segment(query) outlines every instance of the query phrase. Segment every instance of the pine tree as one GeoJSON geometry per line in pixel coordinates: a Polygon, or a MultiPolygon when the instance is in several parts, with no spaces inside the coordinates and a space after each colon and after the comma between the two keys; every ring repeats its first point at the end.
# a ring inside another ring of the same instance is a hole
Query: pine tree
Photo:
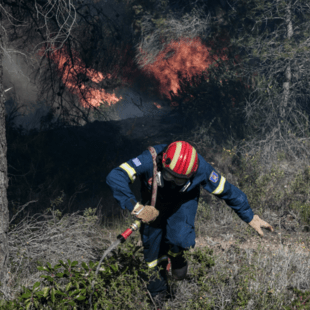
{"type": "Polygon", "coordinates": [[[252,153],[261,152],[262,159],[266,163],[276,158],[277,152],[283,151],[292,159],[296,160],[302,157],[306,159],[310,154],[305,146],[308,139],[308,117],[304,110],[310,97],[308,82],[310,78],[310,67],[309,34],[310,24],[309,19],[310,13],[309,2],[304,0],[293,1],[269,0],[264,1],[258,0],[247,1],[243,0],[232,4],[234,9],[226,13],[225,19],[229,25],[229,34],[231,41],[240,51],[241,61],[236,69],[239,76],[246,80],[251,87],[251,93],[246,99],[247,103],[245,108],[246,118],[254,138],[248,146],[245,152],[249,153],[249,147],[252,153]]]}

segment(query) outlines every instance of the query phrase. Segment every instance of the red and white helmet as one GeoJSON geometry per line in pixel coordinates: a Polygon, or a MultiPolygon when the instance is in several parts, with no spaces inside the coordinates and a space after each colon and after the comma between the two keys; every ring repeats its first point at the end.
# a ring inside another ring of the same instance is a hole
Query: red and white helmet
{"type": "Polygon", "coordinates": [[[162,163],[164,168],[173,175],[178,178],[189,179],[197,171],[198,167],[198,157],[197,152],[194,147],[193,147],[188,143],[184,141],[177,141],[170,144],[167,149],[163,154],[162,163]]]}

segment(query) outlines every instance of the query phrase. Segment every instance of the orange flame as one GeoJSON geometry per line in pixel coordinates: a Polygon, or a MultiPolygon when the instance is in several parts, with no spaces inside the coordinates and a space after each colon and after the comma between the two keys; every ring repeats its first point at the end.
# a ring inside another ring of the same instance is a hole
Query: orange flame
{"type": "MultiPolygon", "coordinates": [[[[163,51],[158,54],[155,61],[151,64],[145,65],[143,71],[147,72],[149,75],[153,75],[159,82],[159,91],[169,99],[171,99],[171,92],[176,93],[180,88],[179,79],[186,77],[189,79],[196,74],[200,74],[208,68],[211,64],[215,63],[215,58],[210,54],[211,48],[206,46],[202,43],[200,38],[188,39],[183,38],[178,41],[173,41],[165,47],[163,51]]],[[[216,57],[227,61],[227,57],[224,53],[216,57]]],[[[145,52],[141,51],[142,55],[145,52]]]]}
{"type": "Polygon", "coordinates": [[[161,105],[155,102],[154,101],[154,105],[159,109],[163,108],[162,107],[161,105]]]}
{"type": "Polygon", "coordinates": [[[106,77],[100,72],[90,68],[86,68],[85,64],[82,61],[73,50],[72,57],[67,54],[64,49],[60,49],[54,51],[49,57],[56,63],[59,74],[61,75],[62,81],[71,93],[77,94],[79,98],[81,103],[84,107],[92,106],[97,107],[104,102],[107,102],[109,106],[119,101],[122,97],[117,98],[114,94],[108,94],[104,89],[100,88],[95,88],[99,85],[95,85],[102,81],[106,78],[111,78],[111,74],[106,74],[106,77]],[[92,85],[86,85],[85,79],[93,82],[92,85]],[[81,81],[81,75],[84,76],[84,80],[81,81]]]}

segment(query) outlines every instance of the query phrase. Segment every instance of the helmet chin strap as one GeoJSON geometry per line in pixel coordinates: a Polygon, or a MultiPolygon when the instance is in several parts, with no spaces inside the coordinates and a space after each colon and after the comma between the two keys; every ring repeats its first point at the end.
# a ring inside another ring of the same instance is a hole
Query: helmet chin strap
{"type": "MultiPolygon", "coordinates": [[[[191,181],[189,179],[188,182],[187,182],[183,185],[179,191],[180,192],[185,192],[187,188],[191,185],[191,181]]],[[[179,188],[181,187],[177,185],[173,182],[165,181],[170,184],[170,188],[173,189],[179,188]]],[[[162,188],[164,185],[163,183],[163,185],[162,188]]]]}
{"type": "Polygon", "coordinates": [[[186,183],[185,184],[180,191],[181,192],[185,192],[187,188],[191,185],[191,181],[189,181],[186,183]]]}
{"type": "Polygon", "coordinates": [[[158,186],[160,187],[164,187],[164,181],[163,176],[161,172],[162,171],[158,171],[156,175],[157,183],[158,186]]]}

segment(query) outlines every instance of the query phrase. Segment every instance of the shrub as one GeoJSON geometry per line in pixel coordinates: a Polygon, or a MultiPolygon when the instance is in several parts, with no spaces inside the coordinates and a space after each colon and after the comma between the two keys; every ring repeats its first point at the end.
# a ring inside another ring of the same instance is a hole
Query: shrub
{"type": "Polygon", "coordinates": [[[22,291],[16,299],[12,301],[6,301],[2,300],[0,303],[1,309],[40,309],[44,308],[51,309],[89,309],[89,296],[92,294],[92,300],[93,309],[144,309],[147,305],[147,297],[145,293],[145,285],[140,275],[142,271],[148,276],[151,272],[143,262],[140,251],[141,247],[128,242],[123,245],[122,250],[120,248],[104,261],[96,278],[95,272],[99,262],[88,261],[89,263],[67,260],[67,263],[59,259],[59,263],[53,266],[49,262],[44,265],[40,265],[36,268],[43,273],[41,277],[44,281],[37,281],[30,289],[23,286],[22,291]],[[92,293],[92,282],[94,279],[94,293],[92,293]]]}
{"type": "Polygon", "coordinates": [[[303,291],[296,289],[298,288],[293,288],[293,291],[295,295],[294,297],[295,297],[293,301],[289,306],[285,306],[284,309],[287,310],[306,310],[310,309],[310,291],[301,292],[303,291]]]}

